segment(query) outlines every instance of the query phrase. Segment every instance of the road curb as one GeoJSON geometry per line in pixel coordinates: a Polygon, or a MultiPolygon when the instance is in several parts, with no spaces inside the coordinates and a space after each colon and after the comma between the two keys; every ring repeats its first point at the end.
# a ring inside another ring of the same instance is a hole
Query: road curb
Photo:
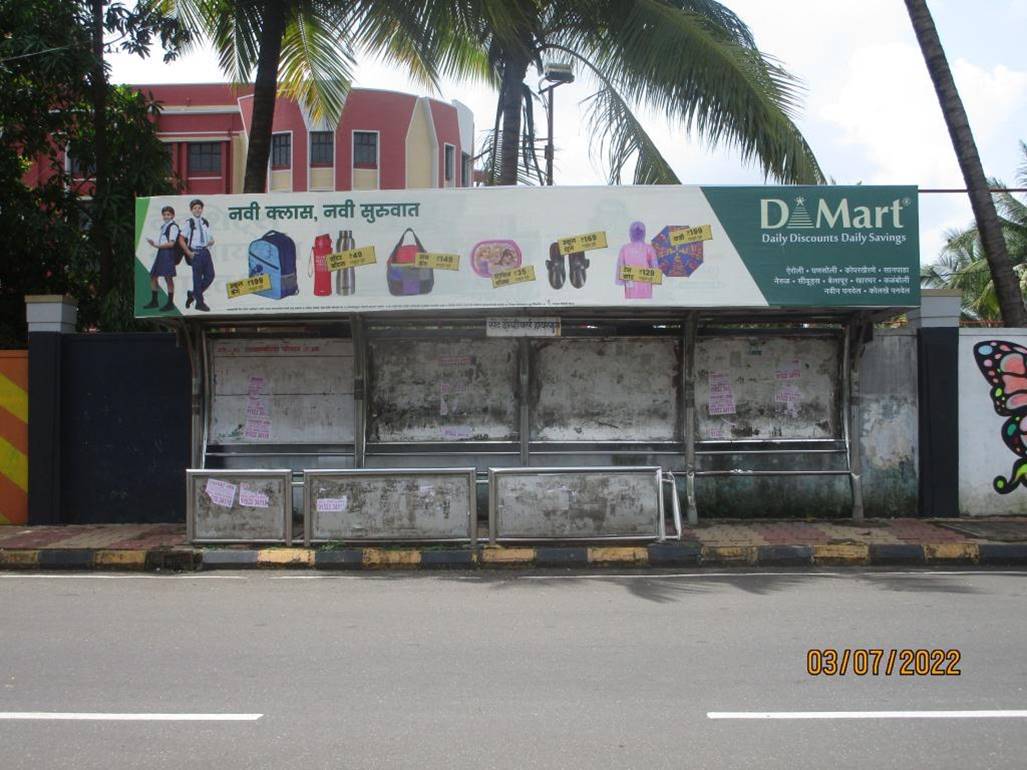
{"type": "Polygon", "coordinates": [[[481,550],[479,562],[484,566],[499,567],[522,567],[534,564],[536,556],[536,549],[529,547],[520,547],[506,548],[494,546],[488,546],[481,550]]]}
{"type": "Polygon", "coordinates": [[[755,564],[762,566],[809,566],[813,564],[813,547],[808,545],[771,545],[767,546],[756,546],[755,564]]]}
{"type": "Polygon", "coordinates": [[[589,563],[587,547],[579,547],[545,546],[536,549],[535,564],[542,567],[567,567],[584,566],[589,563]]]}
{"type": "Polygon", "coordinates": [[[466,569],[474,567],[476,563],[475,552],[470,549],[448,549],[444,550],[428,550],[421,552],[421,567],[428,569],[466,569]]]}
{"type": "Polygon", "coordinates": [[[422,553],[418,550],[412,549],[391,550],[382,548],[363,548],[362,567],[369,569],[381,569],[392,568],[407,569],[418,568],[421,564],[422,553]]]}
{"type": "Polygon", "coordinates": [[[701,545],[695,542],[668,542],[629,546],[484,546],[476,551],[471,548],[418,548],[354,547],[331,550],[279,547],[240,549],[233,548],[77,549],[0,549],[0,570],[80,570],[171,571],[265,569],[373,570],[402,569],[453,569],[457,570],[542,567],[557,568],[659,567],[763,567],[884,566],[971,565],[1027,567],[1027,543],[979,543],[965,542],[922,544],[898,543],[879,544],[835,543],[808,545],[701,545]]]}
{"type": "Polygon", "coordinates": [[[39,549],[37,563],[40,569],[59,569],[88,570],[94,568],[94,549],[39,549]]]}
{"type": "Polygon", "coordinates": [[[335,570],[360,570],[363,565],[363,549],[357,548],[341,549],[315,552],[314,567],[318,569],[335,570]]]}
{"type": "Polygon", "coordinates": [[[588,547],[587,552],[587,562],[592,565],[603,566],[645,566],[649,564],[649,553],[646,547],[616,546],[618,547],[588,547]]]}
{"type": "Polygon", "coordinates": [[[869,546],[865,544],[814,544],[813,549],[813,563],[817,565],[830,566],[858,566],[867,564],[869,560],[869,546]]]}
{"type": "Polygon", "coordinates": [[[653,543],[648,546],[648,561],[650,566],[661,567],[699,567],[703,548],[697,543],[653,543]]]}
{"type": "Polygon", "coordinates": [[[700,565],[735,566],[756,564],[757,546],[702,546],[700,565]]]}
{"type": "Polygon", "coordinates": [[[93,566],[98,569],[108,569],[138,571],[146,570],[148,552],[143,549],[128,549],[124,550],[108,549],[102,549],[94,551],[93,558],[93,566]]]}
{"type": "Polygon", "coordinates": [[[39,549],[12,549],[10,550],[0,550],[0,568],[7,569],[33,569],[38,567],[39,549]]]}
{"type": "Polygon", "coordinates": [[[225,549],[223,550],[206,550],[202,552],[202,566],[203,570],[220,569],[255,569],[258,565],[258,550],[225,549]]]}
{"type": "Polygon", "coordinates": [[[924,544],[923,548],[927,562],[931,563],[954,564],[975,564],[979,562],[979,548],[977,543],[945,543],[941,544],[924,544]]]}
{"type": "Polygon", "coordinates": [[[996,543],[994,544],[982,544],[978,545],[979,557],[979,564],[991,566],[1027,566],[1027,544],[1013,543],[996,543]]]}
{"type": "Polygon", "coordinates": [[[285,548],[265,548],[257,551],[257,566],[261,568],[306,568],[315,566],[315,553],[312,549],[287,547],[285,548]]]}
{"type": "Polygon", "coordinates": [[[869,544],[869,564],[874,565],[888,566],[905,565],[923,565],[926,561],[924,546],[919,544],[869,544]]]}

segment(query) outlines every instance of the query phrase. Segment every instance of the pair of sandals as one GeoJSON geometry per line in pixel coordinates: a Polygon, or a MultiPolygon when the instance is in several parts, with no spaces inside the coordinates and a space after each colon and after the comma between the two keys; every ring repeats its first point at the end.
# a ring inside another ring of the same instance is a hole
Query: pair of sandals
{"type": "MultiPolygon", "coordinates": [[[[549,282],[554,289],[561,289],[567,280],[567,269],[565,265],[564,256],[560,252],[558,243],[554,242],[549,247],[549,258],[546,262],[549,282]]],[[[584,252],[575,252],[568,255],[568,259],[570,271],[570,282],[575,288],[580,289],[585,285],[587,274],[587,269],[590,265],[590,261],[585,256],[584,252]]]]}

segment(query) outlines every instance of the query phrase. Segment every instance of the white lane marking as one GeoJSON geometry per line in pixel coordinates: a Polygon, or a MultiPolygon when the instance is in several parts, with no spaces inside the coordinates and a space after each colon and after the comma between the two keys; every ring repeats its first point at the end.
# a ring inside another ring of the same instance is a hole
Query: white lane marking
{"type": "Polygon", "coordinates": [[[348,575],[324,575],[314,574],[312,575],[295,575],[269,576],[273,580],[318,580],[331,579],[335,580],[356,579],[366,579],[372,577],[381,577],[377,576],[356,574],[348,575]]]}
{"type": "Polygon", "coordinates": [[[264,714],[200,713],[111,713],[89,712],[0,712],[0,720],[46,720],[69,721],[258,721],[264,714]]]}
{"type": "Polygon", "coordinates": [[[162,575],[140,574],[36,574],[0,573],[0,579],[73,579],[80,580],[84,579],[105,580],[141,580],[145,579],[166,580],[170,579],[179,580],[191,579],[196,580],[246,580],[248,576],[203,574],[193,575],[162,575]]]}
{"type": "Polygon", "coordinates": [[[784,572],[769,570],[749,572],[734,571],[714,572],[668,573],[648,572],[618,573],[522,575],[510,575],[516,580],[558,580],[589,579],[598,580],[615,578],[624,579],[659,580],[673,578],[762,577],[760,578],[787,576],[838,578],[863,578],[906,576],[998,575],[1024,576],[1024,571],[979,570],[975,571],[937,570],[874,571],[859,568],[859,571],[845,572],[828,572],[811,570],[796,572],[784,572]]]}
{"type": "Polygon", "coordinates": [[[1027,710],[976,710],[957,711],[953,710],[919,711],[830,711],[808,712],[707,712],[707,718],[717,720],[756,720],[763,719],[796,720],[819,719],[975,719],[986,718],[1027,718],[1027,710]]]}

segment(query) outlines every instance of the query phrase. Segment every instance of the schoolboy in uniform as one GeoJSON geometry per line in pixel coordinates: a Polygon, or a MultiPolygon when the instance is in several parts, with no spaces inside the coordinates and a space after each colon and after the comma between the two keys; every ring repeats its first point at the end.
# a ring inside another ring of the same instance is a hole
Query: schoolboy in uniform
{"type": "Polygon", "coordinates": [[[208,221],[202,216],[204,207],[202,200],[196,198],[190,202],[191,215],[182,229],[180,241],[187,257],[191,260],[193,279],[193,290],[187,292],[186,308],[190,307],[195,300],[197,310],[209,312],[210,308],[204,303],[203,294],[214,280],[215,274],[212,258],[209,249],[215,243],[208,221]]]}
{"type": "Polygon", "coordinates": [[[161,209],[162,223],[157,236],[157,240],[148,237],[147,242],[158,251],[150,271],[151,301],[142,307],[146,309],[154,309],[158,307],[158,278],[163,277],[166,283],[168,296],[165,304],[159,308],[162,312],[166,312],[174,309],[174,278],[177,274],[176,267],[177,253],[176,244],[180,236],[180,229],[174,220],[175,211],[171,206],[166,206],[161,209]]]}

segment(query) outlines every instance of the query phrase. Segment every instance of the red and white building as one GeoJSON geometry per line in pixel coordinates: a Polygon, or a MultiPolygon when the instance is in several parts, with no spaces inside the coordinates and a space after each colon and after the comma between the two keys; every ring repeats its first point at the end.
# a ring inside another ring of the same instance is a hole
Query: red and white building
{"type": "MultiPolygon", "coordinates": [[[[282,97],[276,101],[268,183],[268,192],[336,191],[470,186],[472,182],[474,118],[467,106],[398,92],[354,88],[349,93],[338,124],[314,121],[301,105],[282,97]]],[[[133,88],[150,95],[162,108],[156,124],[159,138],[169,145],[172,170],[183,181],[185,194],[238,193],[243,189],[248,134],[252,121],[252,85],[198,84],[140,85],[133,88]]]]}

